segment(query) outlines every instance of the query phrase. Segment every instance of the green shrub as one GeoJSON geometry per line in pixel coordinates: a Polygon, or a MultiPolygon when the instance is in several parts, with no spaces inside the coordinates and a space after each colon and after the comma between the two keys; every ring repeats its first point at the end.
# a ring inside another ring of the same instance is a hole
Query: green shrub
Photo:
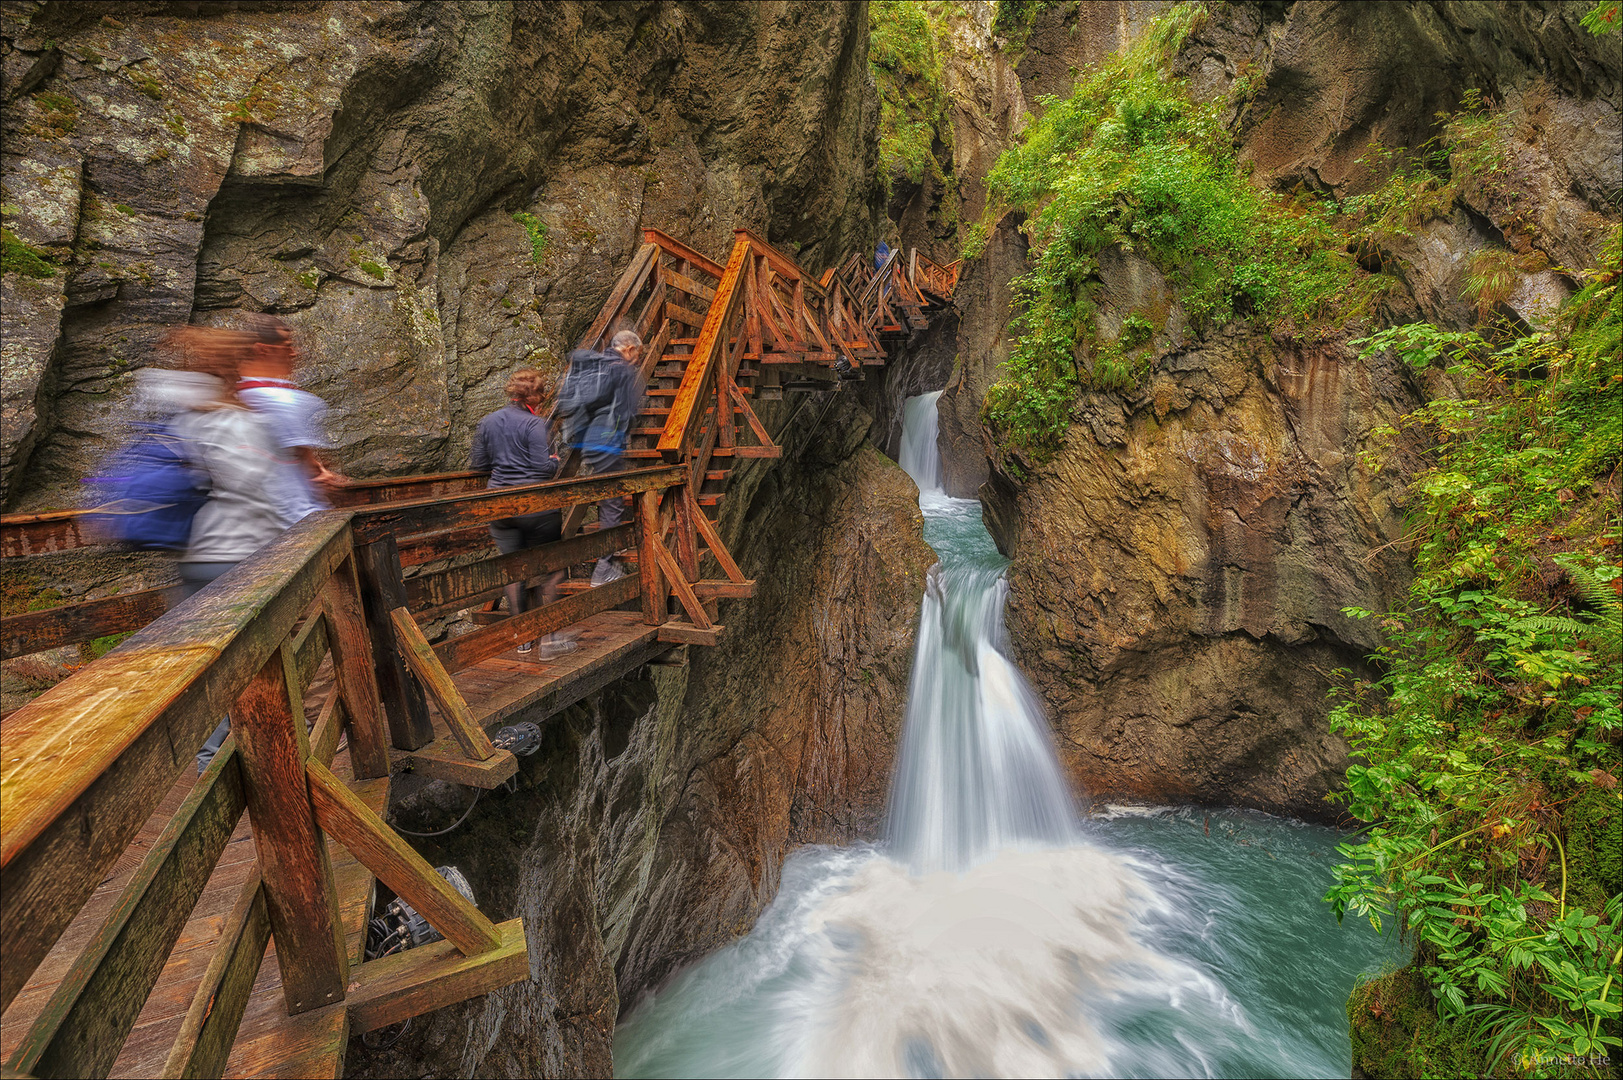
{"type": "Polygon", "coordinates": [[[869,6],[870,29],[869,64],[880,99],[879,166],[888,193],[897,176],[921,184],[929,174],[946,183],[951,163],[952,128],[946,114],[950,99],[942,84],[941,59],[936,43],[947,6],[942,0],[874,0],[869,6]],[[938,140],[949,149],[945,165],[935,157],[934,146],[938,140]]]}
{"type": "MultiPolygon", "coordinates": [[[[1618,776],[1623,775],[1623,608],[1617,552],[1623,534],[1615,485],[1601,481],[1616,465],[1623,407],[1623,360],[1600,353],[1619,314],[1617,245],[1556,322],[1556,332],[1506,340],[1419,324],[1390,328],[1354,343],[1366,357],[1388,349],[1415,366],[1446,365],[1467,396],[1433,401],[1403,425],[1435,458],[1410,484],[1406,540],[1413,551],[1415,576],[1405,605],[1380,619],[1386,642],[1376,657],[1385,673],[1376,685],[1354,684],[1340,690],[1330,721],[1355,750],[1340,799],[1369,829],[1343,847],[1336,885],[1326,897],[1337,913],[1399,919],[1419,950],[1412,974],[1430,991],[1438,1014],[1492,1070],[1538,1075],[1600,1075],[1603,1057],[1623,1049],[1617,971],[1623,953],[1618,776]]],[[[1465,1065],[1410,1055],[1403,1067],[1376,1074],[1452,1073],[1465,1065]]]]}

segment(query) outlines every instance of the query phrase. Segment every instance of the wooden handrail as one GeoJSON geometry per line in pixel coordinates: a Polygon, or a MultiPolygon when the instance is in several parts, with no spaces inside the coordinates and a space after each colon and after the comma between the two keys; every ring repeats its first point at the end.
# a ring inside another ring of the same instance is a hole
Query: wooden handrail
{"type": "Polygon", "coordinates": [[[657,446],[666,462],[681,461],[692,446],[692,437],[704,413],[703,403],[713,385],[719,358],[723,355],[728,344],[729,332],[742,299],[741,284],[753,245],[748,237],[737,238],[682,379],[657,446]]]}
{"type": "Polygon", "coordinates": [[[723,267],[680,241],[657,229],[645,227],[644,234],[645,242],[656,244],[662,249],[702,269],[707,273],[719,279],[725,271],[723,267]]]}

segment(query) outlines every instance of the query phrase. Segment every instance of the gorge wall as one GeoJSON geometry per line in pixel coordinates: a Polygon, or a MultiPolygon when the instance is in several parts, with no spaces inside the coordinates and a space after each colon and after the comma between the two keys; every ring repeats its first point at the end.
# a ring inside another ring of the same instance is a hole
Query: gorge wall
{"type": "MultiPolygon", "coordinates": [[[[1346,342],[1379,325],[1425,319],[1451,329],[1472,326],[1481,314],[1465,295],[1474,258],[1499,251],[1517,260],[1516,277],[1494,314],[1525,322],[1546,315],[1575,288],[1572,268],[1590,267],[1623,202],[1620,60],[1615,38],[1600,40],[1578,26],[1584,3],[1214,4],[1167,65],[1197,101],[1217,99],[1254,181],[1284,193],[1303,190],[1345,198],[1368,190],[1379,177],[1365,156],[1372,146],[1417,147],[1441,132],[1438,114],[1457,109],[1470,88],[1516,118],[1504,184],[1471,186],[1378,254],[1398,280],[1371,319],[1344,327],[1251,328],[1242,321],[1203,336],[1189,333],[1174,289],[1149,261],[1119,248],[1101,254],[1095,282],[1101,340],[1115,339],[1128,312],[1161,312],[1150,376],[1130,392],[1080,394],[1057,452],[1044,461],[1007,452],[982,427],[982,401],[1011,353],[1012,280],[1029,268],[1020,212],[989,219],[985,254],[965,264],[957,295],[960,320],[931,342],[925,361],[944,382],[940,442],[949,492],[982,498],[989,526],[1011,562],[1008,627],[1022,666],[1048,705],[1071,775],[1094,796],[1236,804],[1324,819],[1347,749],[1324,722],[1333,669],[1361,670],[1378,632],[1339,613],[1349,605],[1385,612],[1407,587],[1403,490],[1418,458],[1369,434],[1452,387],[1437,374],[1418,375],[1392,357],[1360,362],[1346,342]],[[1396,457],[1377,472],[1359,455],[1396,449],[1396,457]]],[[[1028,21],[995,27],[990,6],[946,11],[939,22],[940,78],[952,101],[937,149],[949,178],[900,187],[891,206],[905,240],[944,260],[986,209],[986,178],[1001,151],[1016,143],[1044,94],[1068,96],[1076,73],[1141,38],[1170,4],[1121,2],[1028,6],[1028,21]]]]}

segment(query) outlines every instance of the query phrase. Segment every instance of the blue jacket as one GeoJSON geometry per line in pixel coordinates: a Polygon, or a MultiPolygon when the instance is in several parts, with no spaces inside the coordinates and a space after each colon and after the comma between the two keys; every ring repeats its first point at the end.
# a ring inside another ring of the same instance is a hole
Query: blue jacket
{"type": "Polygon", "coordinates": [[[603,353],[582,349],[571,354],[569,370],[559,388],[554,412],[562,426],[566,443],[588,455],[622,454],[631,426],[640,409],[645,389],[640,369],[613,351],[603,353]]]}
{"type": "Polygon", "coordinates": [[[471,467],[478,471],[490,470],[488,488],[516,486],[553,479],[560,465],[550,452],[551,435],[547,421],[519,403],[511,401],[508,405],[484,417],[477,427],[471,450],[471,467]]]}

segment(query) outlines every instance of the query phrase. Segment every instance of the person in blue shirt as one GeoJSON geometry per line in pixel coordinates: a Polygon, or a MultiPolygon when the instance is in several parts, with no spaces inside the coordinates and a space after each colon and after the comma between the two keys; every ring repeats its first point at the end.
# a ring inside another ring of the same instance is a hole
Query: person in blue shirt
{"type": "MultiPolygon", "coordinates": [[[[471,451],[471,468],[490,472],[487,489],[519,486],[554,479],[560,464],[551,451],[551,434],[547,420],[537,412],[545,391],[543,377],[533,368],[522,368],[512,373],[505,386],[508,404],[483,418],[476,429],[471,451]]],[[[559,540],[562,527],[561,511],[555,510],[500,519],[491,523],[489,530],[499,553],[504,555],[559,540]]],[[[534,607],[555,600],[562,570],[549,574],[540,585],[526,590],[521,579],[504,587],[509,617],[516,617],[526,609],[526,598],[534,607]]],[[[544,660],[576,648],[577,642],[555,633],[542,642],[528,641],[518,645],[518,652],[526,655],[537,649],[544,660]]]]}

